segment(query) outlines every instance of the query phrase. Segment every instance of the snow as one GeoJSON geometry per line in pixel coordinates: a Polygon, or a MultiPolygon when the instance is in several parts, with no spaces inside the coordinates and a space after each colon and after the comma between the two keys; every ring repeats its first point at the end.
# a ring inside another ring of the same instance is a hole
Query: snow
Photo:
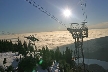
{"type": "Polygon", "coordinates": [[[16,58],[20,58],[21,57],[16,54],[18,53],[6,52],[4,53],[0,53],[0,66],[3,66],[5,69],[6,66],[10,66],[11,64],[15,69],[17,67],[18,63],[16,60],[16,58]],[[6,61],[7,63],[3,65],[3,61],[5,57],[6,59],[6,61]],[[4,67],[4,65],[5,65],[5,66],[4,67]]]}
{"type": "MultiPolygon", "coordinates": [[[[18,67],[19,60],[18,62],[16,61],[17,57],[19,59],[20,58],[20,54],[19,57],[17,53],[8,52],[4,52],[6,53],[0,53],[0,66],[3,66],[5,69],[7,65],[8,66],[12,65],[14,68],[14,69],[18,67]],[[7,63],[3,65],[3,61],[5,57],[6,59],[6,61],[7,63]],[[5,65],[5,66],[4,67],[4,65],[5,65]]],[[[48,68],[51,70],[49,71],[55,72],[59,72],[58,67],[59,69],[58,65],[59,67],[59,63],[58,63],[55,61],[54,61],[52,66],[48,68]]],[[[37,70],[39,70],[36,72],[48,72],[46,69],[44,70],[40,68],[42,67],[38,66],[37,70]]],[[[22,57],[22,56],[21,55],[21,57],[22,57]]]]}

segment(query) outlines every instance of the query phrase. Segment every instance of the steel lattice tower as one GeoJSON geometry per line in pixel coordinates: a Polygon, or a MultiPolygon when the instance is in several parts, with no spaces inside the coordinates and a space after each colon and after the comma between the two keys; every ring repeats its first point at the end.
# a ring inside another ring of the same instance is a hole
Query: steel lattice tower
{"type": "Polygon", "coordinates": [[[74,56],[75,60],[78,60],[78,66],[80,66],[79,63],[79,58],[82,57],[83,59],[82,63],[82,67],[84,70],[84,72],[85,72],[85,67],[84,60],[83,47],[82,49],[83,43],[83,39],[84,37],[88,37],[88,29],[86,25],[84,24],[88,22],[82,22],[82,24],[80,25],[77,23],[71,23],[71,24],[70,28],[67,28],[67,29],[72,35],[73,39],[75,39],[75,43],[74,41],[75,45],[75,47],[74,56]]]}

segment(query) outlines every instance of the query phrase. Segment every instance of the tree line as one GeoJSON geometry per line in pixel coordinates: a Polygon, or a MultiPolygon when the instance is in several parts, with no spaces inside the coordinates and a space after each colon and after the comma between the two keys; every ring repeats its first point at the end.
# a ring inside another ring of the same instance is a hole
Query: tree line
{"type": "Polygon", "coordinates": [[[7,41],[9,40],[0,40],[0,52],[10,52],[10,51],[14,52],[18,52],[19,54],[26,55],[28,50],[29,51],[31,52],[35,50],[34,49],[33,46],[31,46],[29,42],[28,45],[26,41],[23,42],[23,44],[20,40],[16,43],[12,43],[12,41],[11,40],[7,41]]]}
{"type": "MultiPolygon", "coordinates": [[[[78,70],[77,68],[79,67],[76,67],[76,64],[74,60],[72,60],[72,53],[73,51],[67,47],[65,48],[67,49],[62,52],[60,50],[58,46],[55,51],[50,49],[46,46],[42,47],[42,49],[35,50],[31,44],[26,42],[25,40],[23,43],[19,40],[17,43],[13,44],[11,40],[10,41],[4,40],[0,40],[0,52],[7,52],[11,51],[14,52],[18,52],[18,53],[23,55],[23,57],[19,63],[18,62],[18,67],[17,71],[20,72],[32,72],[32,71],[37,69],[37,65],[42,67],[42,69],[46,69],[49,71],[47,72],[51,72],[49,70],[49,66],[50,68],[55,60],[57,61],[58,64],[59,62],[59,68],[60,72],[75,72],[79,71],[81,72],[84,70],[81,70],[80,66],[78,70]],[[39,54],[35,53],[37,52],[41,52],[39,54]],[[29,56],[26,55],[29,54],[29,56]]],[[[9,70],[14,72],[12,67],[9,68],[9,70]]]]}
{"type": "MultiPolygon", "coordinates": [[[[64,65],[68,65],[70,69],[73,65],[72,62],[72,49],[71,51],[68,47],[65,49],[67,50],[62,53],[60,51],[58,46],[57,48],[54,52],[54,50],[50,50],[46,45],[46,47],[42,47],[42,49],[40,49],[37,51],[41,53],[38,55],[42,56],[42,60],[43,60],[42,64],[39,65],[42,66],[43,69],[46,69],[51,66],[53,61],[56,60],[59,64],[60,62],[60,66],[61,70],[67,66],[64,65]]],[[[19,66],[20,70],[23,65],[24,61],[25,61],[30,57],[27,57],[28,52],[35,52],[34,47],[33,49],[33,45],[32,47],[29,42],[28,45],[26,41],[25,41],[22,43],[19,39],[18,43],[13,44],[11,40],[10,41],[4,40],[0,40],[0,52],[7,52],[11,51],[14,52],[18,52],[18,53],[23,55],[24,57],[20,63],[19,61],[19,64],[20,68],[19,66]]],[[[32,59],[31,57],[30,59],[34,60],[34,58],[35,58],[36,63],[39,63],[40,59],[39,60],[39,56],[35,55],[37,57],[35,57],[32,59]]],[[[29,68],[31,67],[27,68],[28,71],[28,69],[33,70],[29,68]]],[[[28,65],[26,66],[30,66],[32,65],[28,65]]],[[[31,60],[27,60],[29,61],[31,60]]],[[[31,62],[27,62],[29,63],[31,62]]]]}

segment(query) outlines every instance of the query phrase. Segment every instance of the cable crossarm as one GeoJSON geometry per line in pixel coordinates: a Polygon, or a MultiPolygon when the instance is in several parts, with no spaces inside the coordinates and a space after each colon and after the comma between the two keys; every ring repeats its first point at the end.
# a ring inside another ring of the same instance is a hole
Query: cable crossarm
{"type": "Polygon", "coordinates": [[[48,16],[50,17],[57,22],[67,28],[66,25],[67,24],[65,24],[61,21],[57,20],[59,19],[57,18],[46,10],[41,6],[34,1],[32,0],[25,0],[30,4],[31,4],[36,8],[40,10],[40,11],[44,13],[48,16]]]}

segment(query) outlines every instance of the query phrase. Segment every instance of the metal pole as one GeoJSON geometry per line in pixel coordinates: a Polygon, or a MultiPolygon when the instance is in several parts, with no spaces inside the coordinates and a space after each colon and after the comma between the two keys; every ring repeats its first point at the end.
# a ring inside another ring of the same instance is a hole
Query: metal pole
{"type": "Polygon", "coordinates": [[[83,59],[83,60],[84,72],[85,72],[85,68],[84,57],[82,45],[81,46],[81,51],[83,59]]]}

